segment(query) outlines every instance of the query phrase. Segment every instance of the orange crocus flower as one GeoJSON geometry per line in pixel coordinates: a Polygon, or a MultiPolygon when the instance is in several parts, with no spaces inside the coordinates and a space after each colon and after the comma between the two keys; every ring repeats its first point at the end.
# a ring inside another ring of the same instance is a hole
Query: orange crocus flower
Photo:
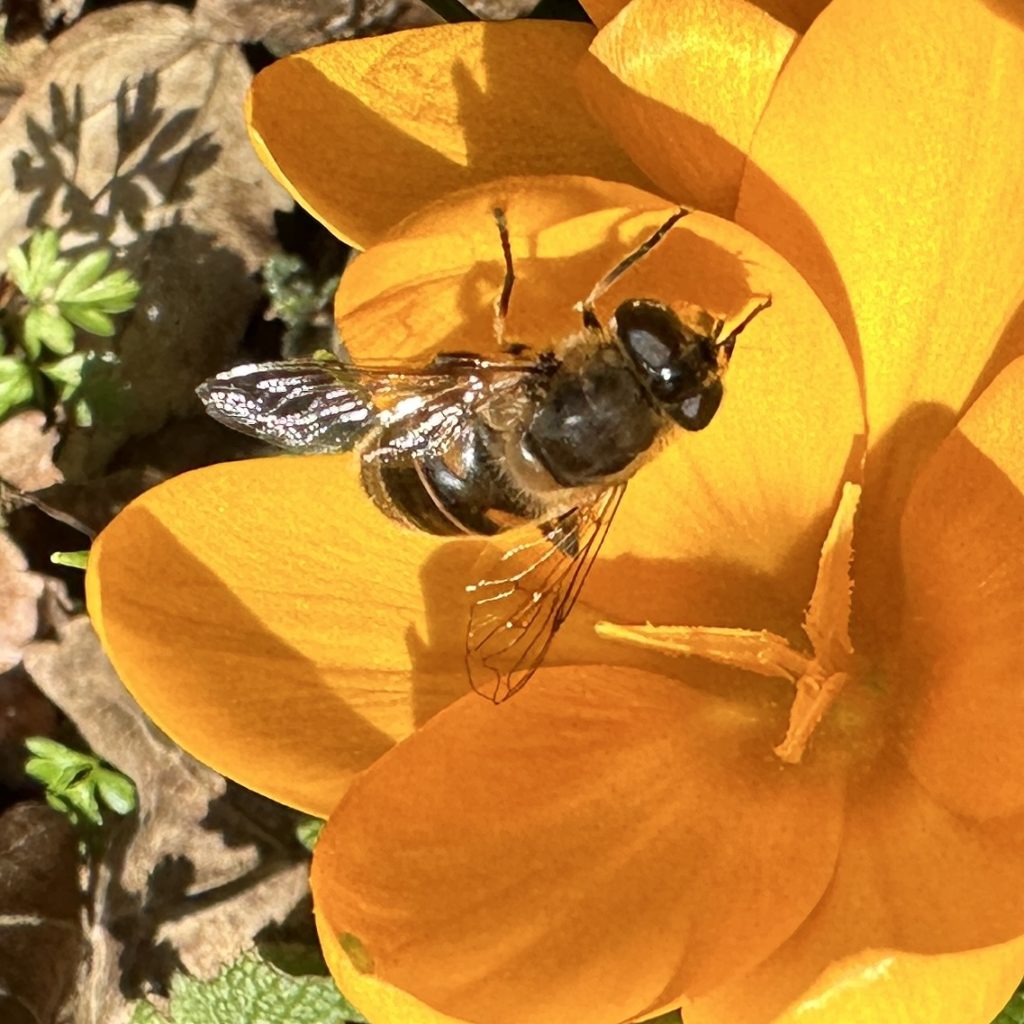
{"type": "Polygon", "coordinates": [[[1024,513],[1024,316],[1024,18],[1010,0],[838,0],[830,4],[594,0],[599,27],[531,22],[453,25],[332,45],[283,60],[256,78],[249,113],[255,142],[278,179],[339,235],[367,249],[344,276],[336,308],[343,336],[356,359],[492,346],[491,309],[503,268],[490,207],[506,207],[517,271],[508,335],[541,347],[577,327],[572,304],[677,202],[701,207],[615,287],[601,313],[629,294],[733,316],[752,295],[771,292],[775,303],[740,339],[718,417],[704,433],[678,438],[634,478],[582,600],[532,682],[497,708],[466,690],[462,653],[468,583],[485,541],[439,539],[393,526],[363,495],[354,457],[279,458],[212,467],[173,480],[138,499],[97,540],[88,566],[89,607],[116,668],[155,721],[189,750],[233,779],[330,820],[314,854],[313,889],[324,950],[338,982],[374,1024],[618,1024],[682,1005],[687,1024],[987,1024],[1010,995],[1024,964],[1024,513]]]}

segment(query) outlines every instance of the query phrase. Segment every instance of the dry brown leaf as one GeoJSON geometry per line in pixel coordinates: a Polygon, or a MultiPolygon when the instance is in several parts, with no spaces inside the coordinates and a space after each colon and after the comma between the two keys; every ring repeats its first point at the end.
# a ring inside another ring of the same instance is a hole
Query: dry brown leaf
{"type": "MultiPolygon", "coordinates": [[[[330,41],[378,34],[436,23],[441,19],[421,0],[197,0],[194,15],[220,37],[250,42],[260,42],[277,57],[330,41]]],[[[536,5],[537,0],[464,0],[467,6],[485,20],[500,20],[523,16],[536,5]]]]}
{"type": "Polygon", "coordinates": [[[462,0],[466,6],[470,8],[483,20],[507,20],[527,16],[537,5],[538,0],[462,0]]]}
{"type": "Polygon", "coordinates": [[[43,592],[43,582],[41,577],[29,571],[24,556],[18,547],[4,534],[0,532],[0,672],[7,671],[21,661],[22,648],[34,637],[38,622],[38,604],[43,592]]]}
{"type": "Polygon", "coordinates": [[[78,968],[82,945],[79,908],[77,840],[65,818],[43,804],[23,803],[13,806],[0,817],[0,1019],[6,1024],[53,1024],[65,999],[78,968]]]}
{"type": "Polygon", "coordinates": [[[60,483],[21,497],[51,517],[73,527],[92,539],[130,502],[146,490],[171,477],[195,468],[216,463],[275,454],[275,450],[256,440],[226,429],[208,417],[201,416],[171,421],[157,432],[129,441],[119,452],[117,463],[125,467],[81,483],[60,483]]]}
{"type": "Polygon", "coordinates": [[[271,922],[282,921],[307,892],[307,862],[291,835],[292,813],[238,788],[183,753],[153,728],[119,682],[86,619],[81,617],[66,624],[58,640],[34,644],[25,652],[25,667],[41,690],[70,716],[93,751],[134,779],[139,791],[139,817],[114,826],[110,847],[93,880],[94,922],[89,937],[91,961],[77,988],[76,1024],[122,1024],[128,1017],[128,1001],[151,991],[163,992],[173,972],[182,968],[204,978],[252,945],[253,937],[271,922]]]}
{"type": "Polygon", "coordinates": [[[53,452],[59,438],[55,428],[47,427],[45,414],[37,410],[27,410],[0,423],[0,480],[24,491],[34,491],[59,483],[63,477],[53,462],[53,452]]]}
{"type": "Polygon", "coordinates": [[[5,0],[0,8],[4,42],[18,44],[36,38],[45,45],[42,33],[69,26],[80,16],[86,0],[5,0]]]}
{"type": "MultiPolygon", "coordinates": [[[[223,38],[262,43],[277,57],[330,41],[378,34],[436,23],[441,19],[426,5],[418,0],[196,0],[195,19],[209,25],[212,32],[223,38]]],[[[534,7],[537,0],[466,0],[466,5],[486,20],[499,20],[522,16],[534,7]]]]}
{"type": "Polygon", "coordinates": [[[85,0],[40,0],[40,9],[43,21],[47,28],[51,29],[59,24],[69,26],[79,18],[85,5],[85,0]]]}
{"type": "Polygon", "coordinates": [[[46,53],[47,48],[46,41],[39,35],[33,35],[23,41],[7,45],[0,53],[0,121],[2,121],[19,96],[24,92],[28,80],[35,72],[36,66],[46,53]]]}
{"type": "Polygon", "coordinates": [[[57,710],[31,682],[21,666],[0,675],[0,787],[0,791],[21,796],[35,795],[39,792],[23,771],[27,757],[25,740],[32,736],[55,737],[58,726],[57,710]]]}
{"type": "Polygon", "coordinates": [[[109,415],[95,431],[72,433],[60,459],[70,477],[96,472],[125,437],[151,431],[172,415],[197,409],[193,387],[223,366],[239,341],[259,295],[251,276],[274,246],[273,211],[291,204],[256,158],[247,139],[241,108],[251,72],[238,46],[214,37],[179,7],[138,2],[92,13],[54,40],[47,59],[0,127],[0,252],[25,240],[31,229],[48,222],[77,253],[108,242],[117,245],[120,259],[144,284],[135,310],[118,318],[118,337],[95,344],[119,352],[131,393],[119,420],[109,415]]]}
{"type": "Polygon", "coordinates": [[[250,42],[261,42],[277,57],[329,41],[403,26],[408,22],[410,10],[423,11],[411,0],[196,0],[195,19],[207,25],[221,37],[250,42]]]}

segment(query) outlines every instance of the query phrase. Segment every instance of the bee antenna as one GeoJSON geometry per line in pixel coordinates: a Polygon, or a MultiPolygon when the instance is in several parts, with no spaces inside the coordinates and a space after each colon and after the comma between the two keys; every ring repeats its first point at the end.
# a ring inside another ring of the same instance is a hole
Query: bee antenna
{"type": "Polygon", "coordinates": [[[772,296],[769,294],[751,310],[723,341],[717,341],[721,328],[721,321],[715,335],[715,340],[720,348],[724,349],[727,357],[731,358],[737,338],[755,317],[772,305],[772,296]]]}

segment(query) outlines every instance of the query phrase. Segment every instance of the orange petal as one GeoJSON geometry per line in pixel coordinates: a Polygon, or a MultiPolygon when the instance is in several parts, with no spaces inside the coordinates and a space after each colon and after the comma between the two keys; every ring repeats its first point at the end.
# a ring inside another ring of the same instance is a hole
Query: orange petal
{"type": "MultiPolygon", "coordinates": [[[[597,307],[605,321],[623,298],[643,295],[671,303],[685,316],[702,307],[732,320],[755,294],[772,293],[775,303],[743,333],[726,380],[727,397],[713,424],[704,432],[677,437],[632,482],[605,551],[620,563],[594,575],[583,599],[620,621],[697,622],[783,629],[797,625],[813,584],[818,555],[857,436],[863,431],[857,380],[841,339],[811,290],[778,255],[731,223],[698,213],[681,221],[662,243],[622,278],[597,307]],[[779,622],[780,592],[790,618],[779,622]]],[[[579,329],[579,314],[571,307],[609,269],[668,216],[662,200],[629,187],[579,179],[512,179],[460,193],[407,219],[398,235],[360,256],[345,275],[338,295],[339,328],[356,358],[419,355],[424,362],[432,350],[493,350],[493,302],[501,286],[503,266],[491,209],[496,203],[506,206],[516,272],[507,335],[542,350],[579,329]]]]}
{"type": "Polygon", "coordinates": [[[1024,328],[1004,339],[1004,329],[1020,301],[1024,258],[1024,165],[1016,126],[1024,122],[1024,34],[1018,21],[987,0],[949,0],[938,19],[932,0],[911,0],[895,5],[879,0],[834,0],[815,21],[785,67],[758,128],[741,190],[737,220],[786,255],[819,293],[862,365],[871,445],[860,523],[858,595],[896,621],[889,570],[897,555],[899,513],[917,468],[952,426],[968,399],[1024,346],[1024,328]]]}
{"type": "Polygon", "coordinates": [[[989,1024],[1019,982],[1024,947],[1024,902],[1019,883],[1024,862],[1024,819],[1017,817],[986,827],[975,826],[942,809],[892,760],[880,763],[874,777],[853,783],[842,847],[832,886],[805,924],[780,950],[743,978],[684,1005],[686,1024],[872,1024],[876,1021],[923,1024],[941,1020],[967,1024],[989,1024]]]}
{"type": "Polygon", "coordinates": [[[257,76],[250,92],[248,117],[253,141],[262,159],[294,197],[343,239],[363,248],[415,209],[454,190],[508,174],[578,173],[624,181],[643,181],[642,176],[586,112],[571,81],[571,72],[594,36],[591,26],[564,22],[517,21],[442,25],[325,45],[276,62],[257,76]]]}
{"type": "Polygon", "coordinates": [[[780,70],[797,37],[796,33],[747,0],[710,0],[682,5],[666,0],[634,0],[597,37],[589,50],[593,58],[581,62],[578,73],[581,89],[591,109],[602,118],[617,141],[636,163],[666,194],[681,203],[728,217],[733,215],[746,158],[753,134],[780,70]]]}
{"type": "MultiPolygon", "coordinates": [[[[381,1023],[396,1022],[403,1024],[466,1024],[432,1009],[406,992],[357,969],[349,955],[322,915],[315,916],[323,952],[332,974],[345,996],[368,1020],[381,1023]]],[[[675,1009],[674,1005],[665,1007],[658,1013],[644,1015],[639,1021],[653,1021],[668,1009],[675,1009]]]]}
{"type": "Polygon", "coordinates": [[[771,982],[771,975],[788,967],[782,956],[768,963],[747,982],[686,1005],[686,1024],[733,1024],[740,1019],[746,1024],[879,1024],[935,1024],[941,1020],[963,1024],[991,1024],[1019,984],[1024,953],[1024,936],[998,945],[956,953],[925,956],[885,950],[868,950],[845,957],[826,968],[790,1006],[777,1013],[766,1012],[761,990],[752,986],[771,982]]]}
{"type": "Polygon", "coordinates": [[[863,355],[871,440],[875,448],[914,404],[928,401],[956,412],[970,395],[1020,297],[1024,238],[1024,173],[1018,137],[1005,126],[1024,123],[1024,32],[984,0],[950,0],[939,20],[930,0],[909,0],[894,7],[879,0],[835,0],[819,17],[785,67],[756,134],[736,219],[781,250],[804,273],[863,355]]]}
{"type": "Polygon", "coordinates": [[[245,786],[324,817],[336,803],[347,782],[427,718],[468,689],[461,663],[467,613],[462,585],[479,551],[476,542],[441,547],[441,540],[394,526],[369,502],[356,477],[354,460],[344,456],[263,459],[216,466],[177,477],[141,496],[110,524],[91,549],[87,581],[89,610],[120,677],[157,724],[192,754],[245,786]]]}
{"type": "Polygon", "coordinates": [[[915,485],[903,519],[903,556],[906,579],[906,609],[903,628],[903,674],[893,685],[908,690],[904,741],[912,767],[927,788],[948,806],[971,818],[1004,815],[1024,811],[1024,689],[1021,684],[1024,643],[1020,634],[1024,616],[1024,451],[1020,438],[1020,417],[1024,402],[1024,359],[1018,359],[993,382],[931,459],[915,485]]]}
{"type": "Polygon", "coordinates": [[[661,454],[630,483],[617,523],[603,550],[602,572],[590,583],[585,599],[619,622],[737,626],[786,632],[798,626],[814,583],[821,544],[831,523],[842,482],[857,475],[863,428],[856,376],[837,332],[802,279],[773,253],[725,221],[694,215],[675,243],[674,269],[686,291],[714,311],[736,309],[718,276],[722,269],[709,254],[709,240],[741,255],[754,293],[771,293],[774,303],[741,337],[725,380],[726,396],[712,424],[702,432],[674,437],[661,454]]]}
{"type": "MultiPolygon", "coordinates": [[[[662,197],[628,185],[581,177],[548,176],[502,179],[461,191],[423,208],[347,267],[337,294],[336,315],[341,336],[354,359],[429,358],[430,352],[460,350],[500,353],[494,331],[494,304],[502,288],[504,264],[493,208],[504,208],[511,238],[515,277],[506,332],[509,339],[542,350],[580,329],[580,315],[572,306],[585,297],[598,279],[674,211],[662,197]]],[[[635,284],[647,259],[625,278],[635,284]]],[[[607,300],[599,308],[611,313],[607,300]]]]}
{"type": "Polygon", "coordinates": [[[360,969],[455,1018],[503,1024],[529,1019],[536,1024],[604,1022],[642,1016],[678,996],[684,988],[708,986],[752,965],[791,934],[827,885],[839,836],[844,783],[842,773],[817,765],[786,772],[764,754],[770,739],[761,720],[739,714],[729,702],[698,694],[654,674],[598,668],[542,671],[516,698],[498,707],[472,696],[457,703],[355,781],[316,846],[312,881],[322,928],[332,931],[360,969]]]}
{"type": "Polygon", "coordinates": [[[367,1020],[382,1024],[467,1024],[452,1017],[440,1013],[409,994],[357,968],[323,915],[319,913],[314,916],[325,959],[340,989],[351,1003],[356,1006],[367,1020]]]}

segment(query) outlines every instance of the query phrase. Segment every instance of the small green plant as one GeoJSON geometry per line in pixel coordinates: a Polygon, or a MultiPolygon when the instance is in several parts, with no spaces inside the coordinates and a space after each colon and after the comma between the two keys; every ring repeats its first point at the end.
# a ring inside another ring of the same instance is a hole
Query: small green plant
{"type": "Polygon", "coordinates": [[[292,976],[265,961],[256,953],[249,951],[208,982],[177,974],[172,980],[169,1005],[163,1013],[147,1002],[137,1003],[130,1024],[366,1024],[366,1019],[338,992],[330,978],[319,976],[292,976]]]}
{"type": "Polygon", "coordinates": [[[95,826],[102,825],[101,803],[116,814],[125,815],[134,810],[137,801],[134,783],[128,778],[110,767],[104,766],[98,758],[76,751],[48,738],[33,737],[26,740],[26,746],[33,756],[26,761],[25,770],[28,775],[42,783],[46,790],[46,799],[50,806],[64,814],[77,826],[84,821],[95,826]]]}
{"type": "Polygon", "coordinates": [[[288,358],[307,354],[316,347],[322,347],[330,338],[330,317],[324,325],[323,311],[329,306],[337,289],[340,278],[337,274],[318,285],[304,261],[297,256],[280,253],[267,258],[262,269],[264,290],[270,303],[269,315],[284,322],[286,328],[282,342],[282,354],[288,358]]]}
{"type": "Polygon", "coordinates": [[[88,567],[89,550],[77,550],[75,551],[56,551],[51,554],[50,559],[51,563],[56,565],[84,570],[88,567]]]}
{"type": "Polygon", "coordinates": [[[296,825],[295,834],[300,843],[309,851],[313,850],[326,823],[323,819],[310,816],[304,818],[296,825]]]}
{"type": "Polygon", "coordinates": [[[99,337],[111,337],[116,329],[112,316],[132,309],[141,287],[126,269],[107,272],[113,253],[107,248],[95,250],[75,261],[61,256],[58,234],[48,227],[33,234],[24,247],[14,247],[7,252],[7,271],[0,283],[0,417],[29,403],[45,409],[55,401],[62,403],[81,426],[92,425],[94,407],[105,399],[118,370],[118,360],[114,353],[76,350],[76,328],[99,337]]]}
{"type": "Polygon", "coordinates": [[[1023,981],[1007,1005],[992,1024],[1024,1024],[1024,983],[1023,981]]]}

